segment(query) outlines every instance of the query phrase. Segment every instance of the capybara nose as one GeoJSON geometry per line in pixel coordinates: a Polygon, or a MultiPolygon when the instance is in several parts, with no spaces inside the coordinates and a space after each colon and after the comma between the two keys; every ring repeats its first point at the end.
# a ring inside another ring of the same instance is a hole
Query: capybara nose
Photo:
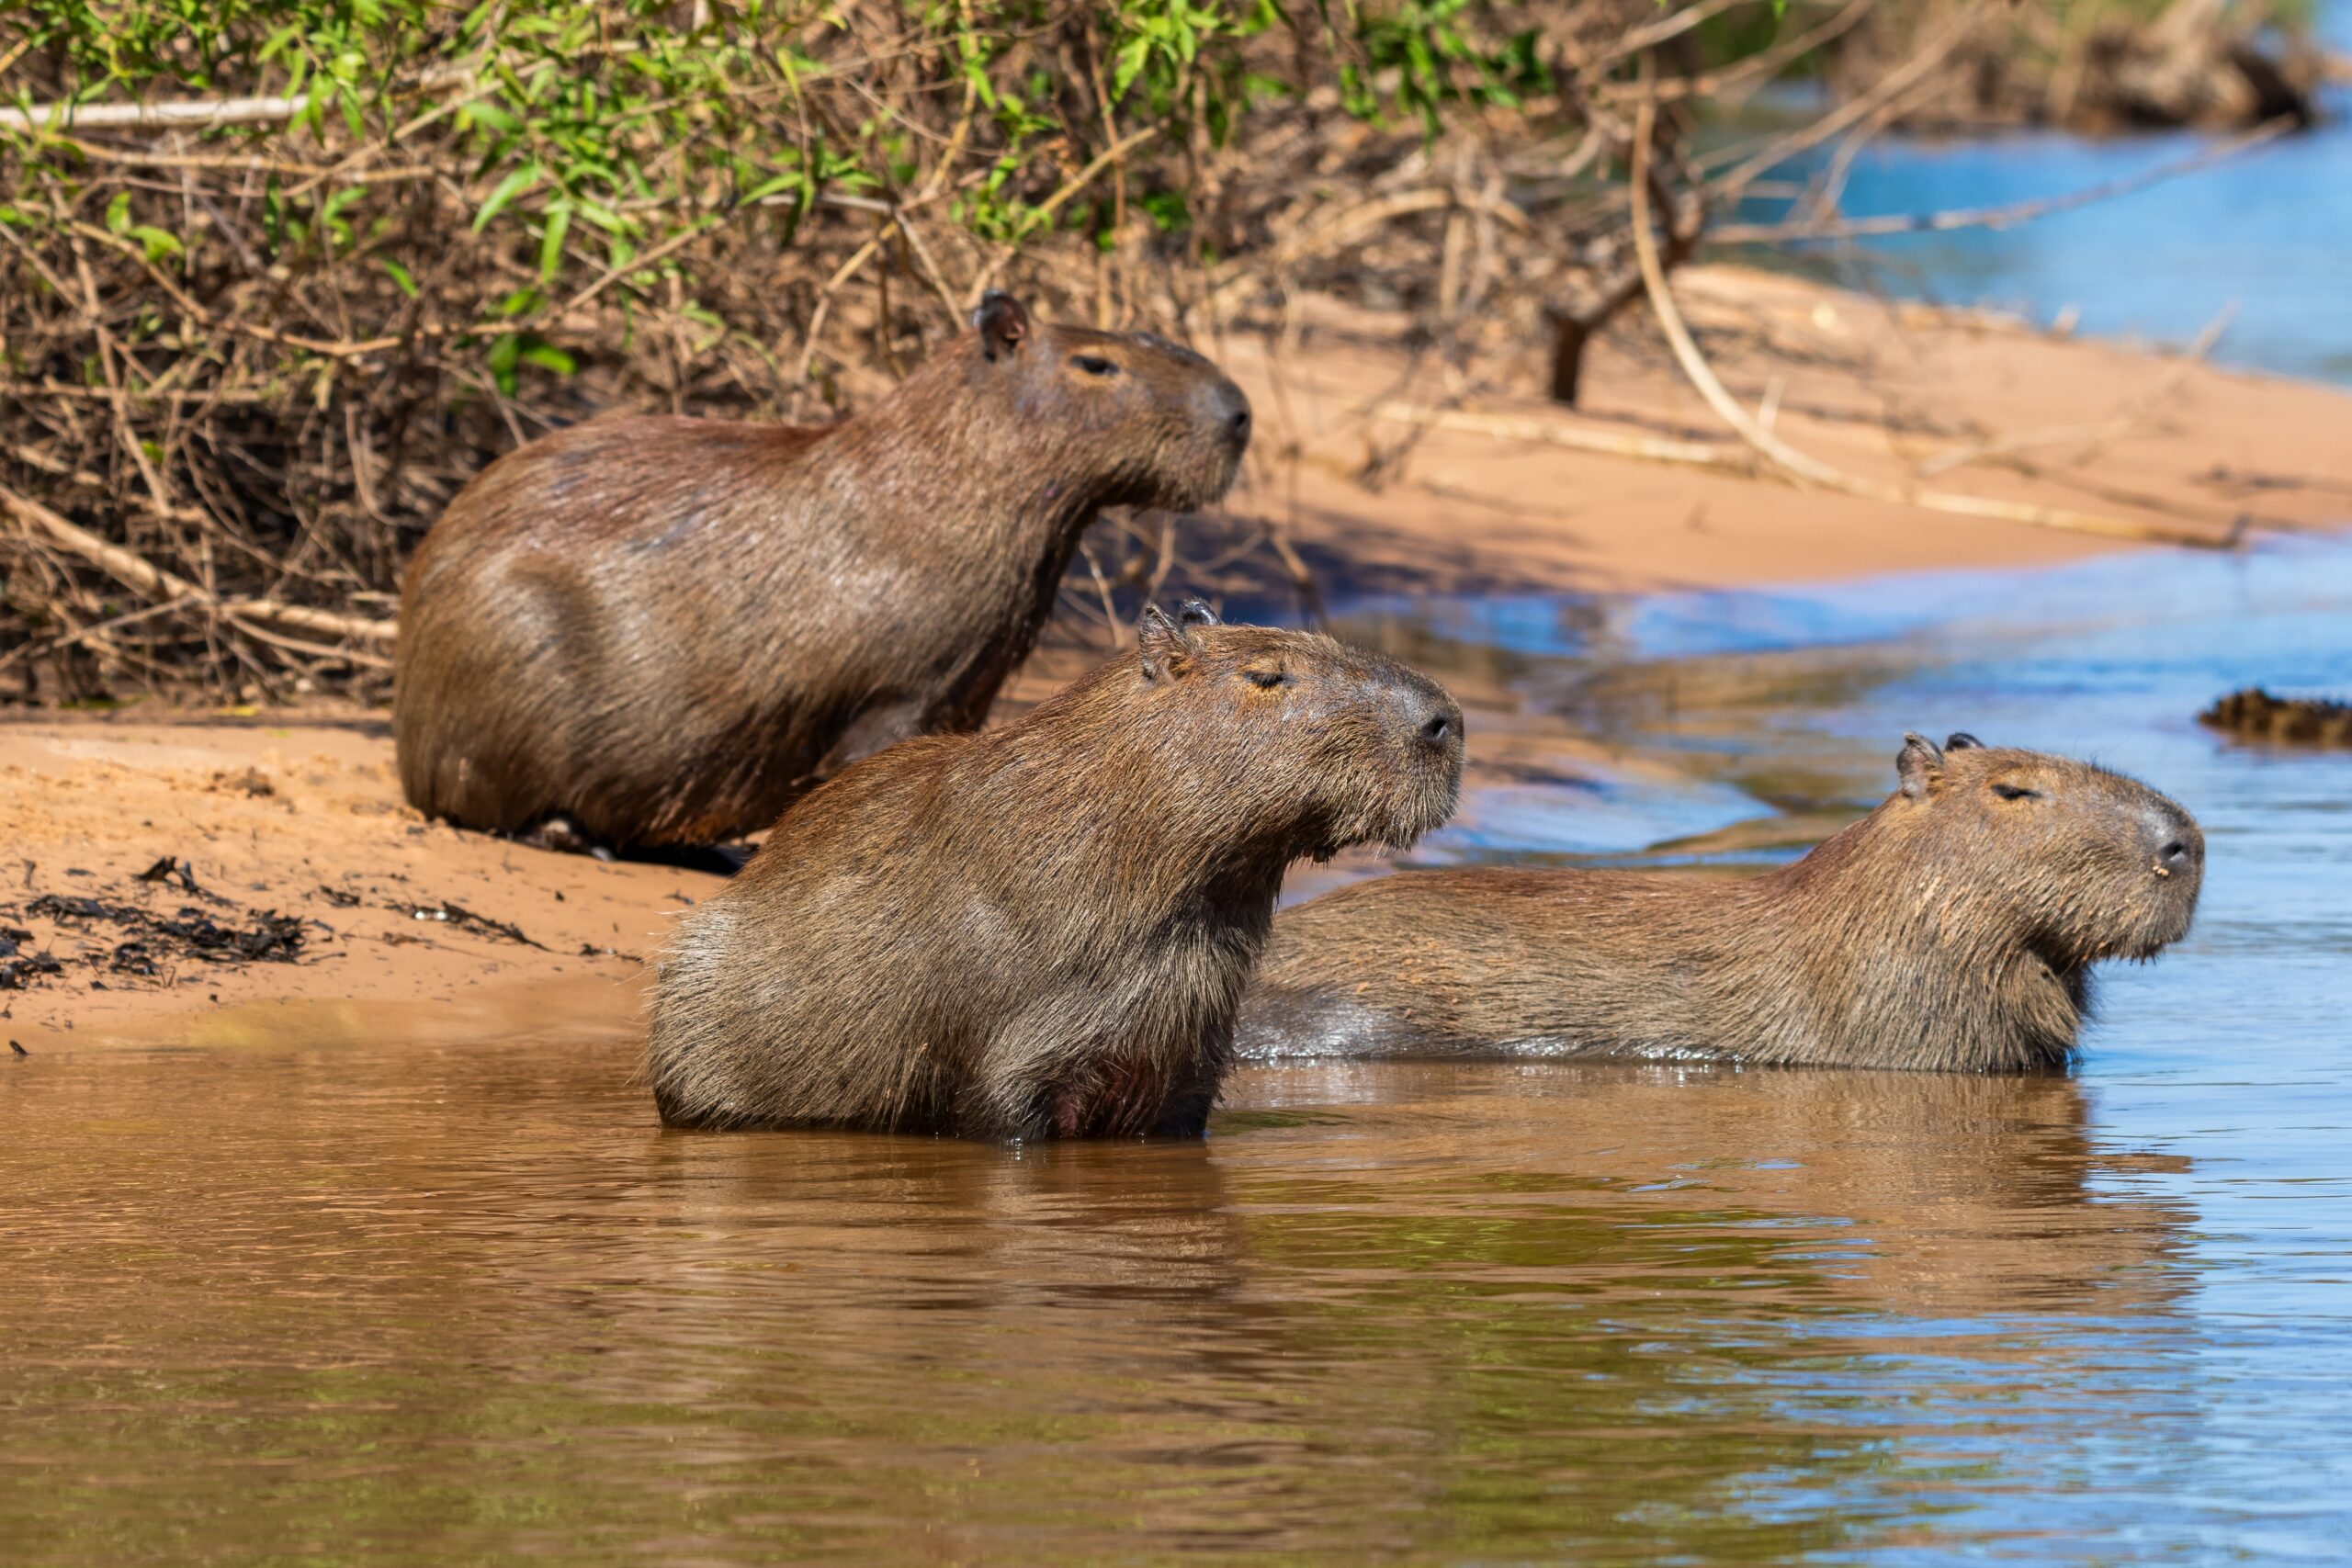
{"type": "Polygon", "coordinates": [[[2196,856],[2190,846],[2183,840],[2176,838],[2170,840],[2158,850],[2157,863],[2167,870],[2179,871],[2188,869],[2195,863],[2196,856]]]}
{"type": "Polygon", "coordinates": [[[1417,728],[1419,740],[1430,748],[1442,750],[1463,739],[1463,721],[1459,707],[1449,700],[1440,699],[1423,704],[1417,728]]]}
{"type": "Polygon", "coordinates": [[[1230,382],[1221,382],[1207,392],[1211,418],[1223,427],[1229,438],[1237,447],[1246,446],[1252,432],[1252,417],[1250,406],[1245,394],[1230,382]]]}
{"type": "Polygon", "coordinates": [[[2160,875],[2193,874],[2200,870],[2205,848],[2200,829],[2184,812],[2168,811],[2159,814],[2151,823],[2154,868],[2160,875]]]}

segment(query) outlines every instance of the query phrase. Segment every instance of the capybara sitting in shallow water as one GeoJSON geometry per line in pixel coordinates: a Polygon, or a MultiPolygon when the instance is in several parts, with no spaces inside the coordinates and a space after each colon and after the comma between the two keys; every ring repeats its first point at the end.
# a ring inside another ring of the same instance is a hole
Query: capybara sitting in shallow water
{"type": "Polygon", "coordinates": [[[733,883],[684,918],[656,988],[649,1052],[650,1082],[666,1123],[708,1127],[828,1124],[1003,1137],[1200,1134],[1229,1061],[1233,1013],[1264,938],[1285,866],[1367,840],[1405,845],[1451,815],[1462,768],[1462,712],[1442,689],[1415,671],[1319,636],[1216,623],[1195,604],[1177,623],[1148,614],[1136,650],[1091,672],[1009,725],[973,735],[916,739],[851,766],[793,806],[733,883]]]}
{"type": "Polygon", "coordinates": [[[1900,788],[1875,810],[1784,869],[1736,881],[1624,872],[1475,869],[1403,873],[1343,887],[1282,914],[1243,1010],[1236,1042],[1241,1056],[1498,1054],[1681,1056],[1819,1066],[1991,1071],[2059,1066],[2069,1060],[2090,1000],[2090,964],[2108,958],[2145,958],[2187,934],[2201,881],[2203,841],[2195,821],[2173,801],[2125,777],[2083,762],[1951,737],[1943,750],[1913,734],[1898,757],[1900,788]]]}
{"type": "Polygon", "coordinates": [[[1197,508],[1229,488],[1250,434],[1248,400],[1211,362],[1165,340],[1035,322],[1011,296],[989,293],[966,334],[863,413],[826,428],[629,416],[602,418],[537,440],[492,464],[461,491],[419,548],[406,579],[396,655],[394,724],[401,781],[411,805],[466,826],[521,834],[560,822],[548,840],[641,846],[714,843],[767,827],[788,802],[831,769],[911,734],[977,729],[1001,682],[1032,648],[1081,532],[1110,504],[1197,508]]]}

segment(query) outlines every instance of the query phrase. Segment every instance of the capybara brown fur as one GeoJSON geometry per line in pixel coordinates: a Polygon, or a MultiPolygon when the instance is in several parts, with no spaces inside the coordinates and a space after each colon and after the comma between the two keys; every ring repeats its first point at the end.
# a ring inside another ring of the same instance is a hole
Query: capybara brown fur
{"type": "Polygon", "coordinates": [[[2281,699],[2256,686],[2226,694],[2199,716],[2199,722],[2212,728],[2250,739],[2311,746],[2339,747],[2352,746],[2352,704],[2324,699],[2281,699]]]}
{"type": "Polygon", "coordinates": [[[1462,768],[1462,712],[1440,686],[1408,667],[1313,634],[1218,624],[1195,604],[1176,622],[1147,615],[1136,650],[1089,673],[1009,725],[975,734],[917,739],[852,765],[797,802],[729,886],[684,917],[655,987],[649,1073],[663,1121],[695,1127],[833,1125],[1005,1138],[1200,1134],[1229,1062],[1233,1013],[1264,939],[1285,866],[1364,841],[1405,845],[1451,815],[1462,768]]]}
{"type": "Polygon", "coordinates": [[[1770,1064],[1973,1071],[2019,1071],[2067,1063],[2090,1005],[2091,964],[2109,958],[2147,958],[2188,932],[2205,857],[2200,829],[2179,805],[2132,780],[2084,762],[1951,737],[1943,750],[1913,734],[1899,753],[1899,789],[1873,811],[1783,869],[1737,881],[1626,872],[1487,868],[1404,873],[1344,887],[1282,914],[1238,1028],[1241,1056],[1480,1054],[1680,1056],[1770,1064]]]}
{"type": "Polygon", "coordinates": [[[465,826],[521,834],[560,819],[569,837],[617,846],[714,843],[766,827],[791,799],[840,765],[912,734],[977,729],[1001,684],[1034,645],[1081,532],[1110,504],[1197,508],[1226,493],[1250,435],[1247,398],[1204,357],[1159,338],[1035,322],[1009,295],[990,293],[965,333],[870,408],[831,427],[777,426],[668,417],[607,416],[546,436],[496,460],[461,491],[419,548],[406,578],[396,656],[394,725],[401,782],[411,805],[465,826]]]}

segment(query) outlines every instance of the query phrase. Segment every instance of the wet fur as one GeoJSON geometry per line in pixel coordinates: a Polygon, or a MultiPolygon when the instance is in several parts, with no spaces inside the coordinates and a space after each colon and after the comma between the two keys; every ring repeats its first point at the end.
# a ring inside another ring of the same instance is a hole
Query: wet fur
{"type": "Polygon", "coordinates": [[[1735,881],[1629,872],[1474,869],[1404,873],[1347,886],[1282,914],[1238,1028],[1243,1056],[1515,1055],[1684,1056],[1759,1063],[2005,1072],[2064,1065],[2089,1009],[2094,962],[2150,955],[2187,933],[2202,873],[2202,836],[2178,805],[2127,778],[2068,759],[1976,745],[1961,736],[1947,754],[1915,738],[1903,755],[1905,786],[1866,818],[1777,872],[1735,881]],[[2177,840],[2182,854],[2170,874],[2155,874],[2156,852],[2177,840]],[[1995,788],[2032,787],[2038,796],[2005,800],[1995,788]]]}
{"type": "Polygon", "coordinates": [[[665,1122],[703,1127],[828,1124],[1005,1138],[1200,1134],[1229,1062],[1232,1019],[1288,863],[1367,840],[1405,844],[1451,814],[1462,766],[1460,711],[1439,686],[1407,668],[1317,636],[1252,627],[1147,626],[1141,649],[1089,674],[1009,725],[976,735],[919,739],[851,766],[797,803],[733,884],[684,918],[655,991],[648,1070],[665,1122]],[[1269,690],[1250,671],[1288,677],[1269,690]]]}
{"type": "Polygon", "coordinates": [[[765,828],[797,795],[842,764],[910,735],[978,728],[1001,682],[1031,649],[1080,534],[1106,504],[1199,507],[1228,489],[1248,438],[1246,399],[1206,359],[1159,339],[1028,322],[1008,342],[1002,296],[990,297],[996,311],[867,411],[831,427],[766,426],[680,418],[607,417],[554,434],[500,458],[460,492],[413,558],[403,595],[393,717],[401,782],[413,806],[468,826],[520,834],[560,816],[584,839],[616,846],[712,843],[765,828]],[[1076,367],[1080,354],[1115,364],[1107,379],[1076,367]]]}

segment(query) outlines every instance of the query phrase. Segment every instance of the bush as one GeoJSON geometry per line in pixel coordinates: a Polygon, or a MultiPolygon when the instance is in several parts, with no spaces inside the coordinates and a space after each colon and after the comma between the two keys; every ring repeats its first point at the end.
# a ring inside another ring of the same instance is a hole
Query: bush
{"type": "MultiPolygon", "coordinates": [[[[401,563],[458,486],[503,448],[607,406],[807,418],[854,406],[952,331],[983,287],[1018,287],[1057,313],[1198,331],[1251,305],[1274,277],[1329,282],[1398,234],[1408,302],[1423,303],[1449,202],[1497,201],[1508,154],[1582,136],[1590,92],[1629,70],[1619,39],[1660,15],[1647,0],[1530,6],[1442,0],[1281,6],[1269,0],[961,0],[777,7],[764,0],[512,0],[461,12],[423,0],[17,0],[17,42],[1,46],[0,345],[0,491],[83,533],[34,528],[0,542],[0,657],[34,694],[87,699],[122,678],[268,694],[297,682],[379,682],[401,563]],[[1404,178],[1440,193],[1358,227],[1324,222],[1326,206],[1362,210],[1404,178]],[[90,537],[129,551],[164,579],[93,553],[90,537]]],[[[1514,200],[1515,218],[1574,193],[1581,164],[1514,200]]],[[[1575,255],[1573,221],[1553,249],[1575,255]]]]}

